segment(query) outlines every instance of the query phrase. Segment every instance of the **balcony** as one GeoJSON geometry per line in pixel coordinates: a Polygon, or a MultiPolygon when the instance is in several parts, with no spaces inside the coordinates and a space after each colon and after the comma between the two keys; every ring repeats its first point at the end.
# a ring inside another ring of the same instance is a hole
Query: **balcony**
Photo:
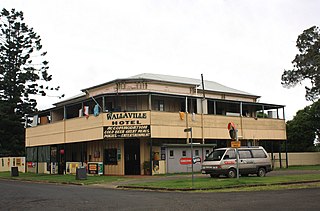
{"type": "MultiPolygon", "coordinates": [[[[183,132],[186,127],[193,127],[193,139],[213,139],[217,140],[222,139],[229,139],[229,134],[227,128],[228,122],[234,122],[237,128],[240,139],[267,140],[286,140],[286,131],[285,120],[281,119],[258,118],[234,116],[190,114],[176,112],[144,111],[147,117],[142,124],[150,124],[151,132],[151,138],[168,138],[166,139],[187,138],[187,134],[183,132]]],[[[26,130],[26,146],[30,147],[33,146],[48,145],[70,143],[90,141],[103,139],[103,131],[105,126],[110,126],[110,122],[107,118],[108,113],[103,113],[98,116],[90,115],[89,118],[83,117],[74,118],[28,128],[26,130]]],[[[124,112],[114,112],[113,114],[119,114],[124,112]]]]}
{"type": "Polygon", "coordinates": [[[186,114],[182,120],[178,113],[156,112],[154,110],[151,114],[151,138],[186,138],[186,133],[183,132],[186,127],[193,127],[193,138],[198,139],[202,139],[202,132],[204,139],[230,139],[227,128],[228,122],[234,122],[238,130],[238,136],[242,139],[249,140],[247,139],[260,140],[286,140],[286,128],[285,121],[281,119],[254,118],[246,117],[241,117],[213,115],[203,115],[203,121],[201,115],[197,114],[186,114]]]}

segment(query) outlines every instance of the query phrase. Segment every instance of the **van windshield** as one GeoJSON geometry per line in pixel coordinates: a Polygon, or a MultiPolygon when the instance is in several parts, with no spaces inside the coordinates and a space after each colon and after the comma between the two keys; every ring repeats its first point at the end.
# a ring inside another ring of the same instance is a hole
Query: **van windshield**
{"type": "Polygon", "coordinates": [[[215,150],[217,151],[213,151],[206,157],[205,161],[220,161],[222,157],[225,152],[225,150],[215,150]]]}

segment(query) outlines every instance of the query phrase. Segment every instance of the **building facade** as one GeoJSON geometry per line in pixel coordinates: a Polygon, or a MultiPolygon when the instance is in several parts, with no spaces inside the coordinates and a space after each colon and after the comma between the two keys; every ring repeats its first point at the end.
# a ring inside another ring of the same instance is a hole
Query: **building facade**
{"type": "Polygon", "coordinates": [[[172,76],[153,74],[141,74],[129,78],[119,79],[81,90],[82,94],[55,104],[53,108],[41,111],[32,116],[33,122],[26,130],[26,144],[28,171],[48,173],[73,173],[76,167],[88,164],[88,172],[99,171],[106,175],[135,175],[167,173],[167,169],[178,169],[176,172],[188,169],[177,165],[189,165],[182,162],[184,158],[190,157],[190,141],[193,140],[194,154],[203,159],[206,153],[216,147],[223,147],[230,146],[230,138],[227,128],[228,122],[233,122],[238,130],[238,135],[242,145],[263,145],[274,146],[286,140],[286,131],[284,106],[257,102],[260,97],[210,81],[201,82],[201,80],[172,76]],[[185,132],[185,128],[192,128],[192,137],[190,132],[185,132]],[[169,155],[174,152],[174,156],[169,155]]]}

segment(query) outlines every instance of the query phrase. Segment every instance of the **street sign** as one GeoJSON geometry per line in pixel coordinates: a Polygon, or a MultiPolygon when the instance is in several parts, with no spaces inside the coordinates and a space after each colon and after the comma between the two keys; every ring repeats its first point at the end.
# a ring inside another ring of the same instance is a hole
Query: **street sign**
{"type": "Polygon", "coordinates": [[[234,123],[233,122],[229,122],[231,123],[228,123],[228,130],[235,129],[236,129],[236,127],[234,123]]]}
{"type": "Polygon", "coordinates": [[[231,147],[234,148],[240,148],[241,146],[241,142],[239,141],[231,141],[231,147]]]}
{"type": "Polygon", "coordinates": [[[191,132],[192,130],[192,128],[188,128],[184,129],[184,132],[191,132]]]}
{"type": "Polygon", "coordinates": [[[180,164],[183,165],[187,165],[192,164],[192,159],[190,158],[180,158],[180,164]]]}
{"type": "Polygon", "coordinates": [[[235,124],[232,122],[231,121],[228,125],[229,134],[231,139],[233,140],[237,139],[237,130],[235,124]]]}

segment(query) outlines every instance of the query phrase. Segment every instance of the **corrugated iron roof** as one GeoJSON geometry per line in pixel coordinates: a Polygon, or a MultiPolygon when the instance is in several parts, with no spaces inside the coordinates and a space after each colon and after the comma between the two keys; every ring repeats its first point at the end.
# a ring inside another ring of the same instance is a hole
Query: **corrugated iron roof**
{"type": "MultiPolygon", "coordinates": [[[[128,78],[131,79],[140,79],[151,80],[175,83],[185,84],[198,86],[198,89],[202,89],[202,86],[201,79],[196,79],[178,76],[165,75],[159,74],[143,73],[128,78]]],[[[259,96],[243,91],[229,87],[223,85],[213,81],[205,80],[204,81],[204,89],[208,91],[220,92],[225,93],[230,93],[244,95],[254,96],[259,97],[259,96]]],[[[124,80],[126,79],[121,79],[124,80]]]]}

